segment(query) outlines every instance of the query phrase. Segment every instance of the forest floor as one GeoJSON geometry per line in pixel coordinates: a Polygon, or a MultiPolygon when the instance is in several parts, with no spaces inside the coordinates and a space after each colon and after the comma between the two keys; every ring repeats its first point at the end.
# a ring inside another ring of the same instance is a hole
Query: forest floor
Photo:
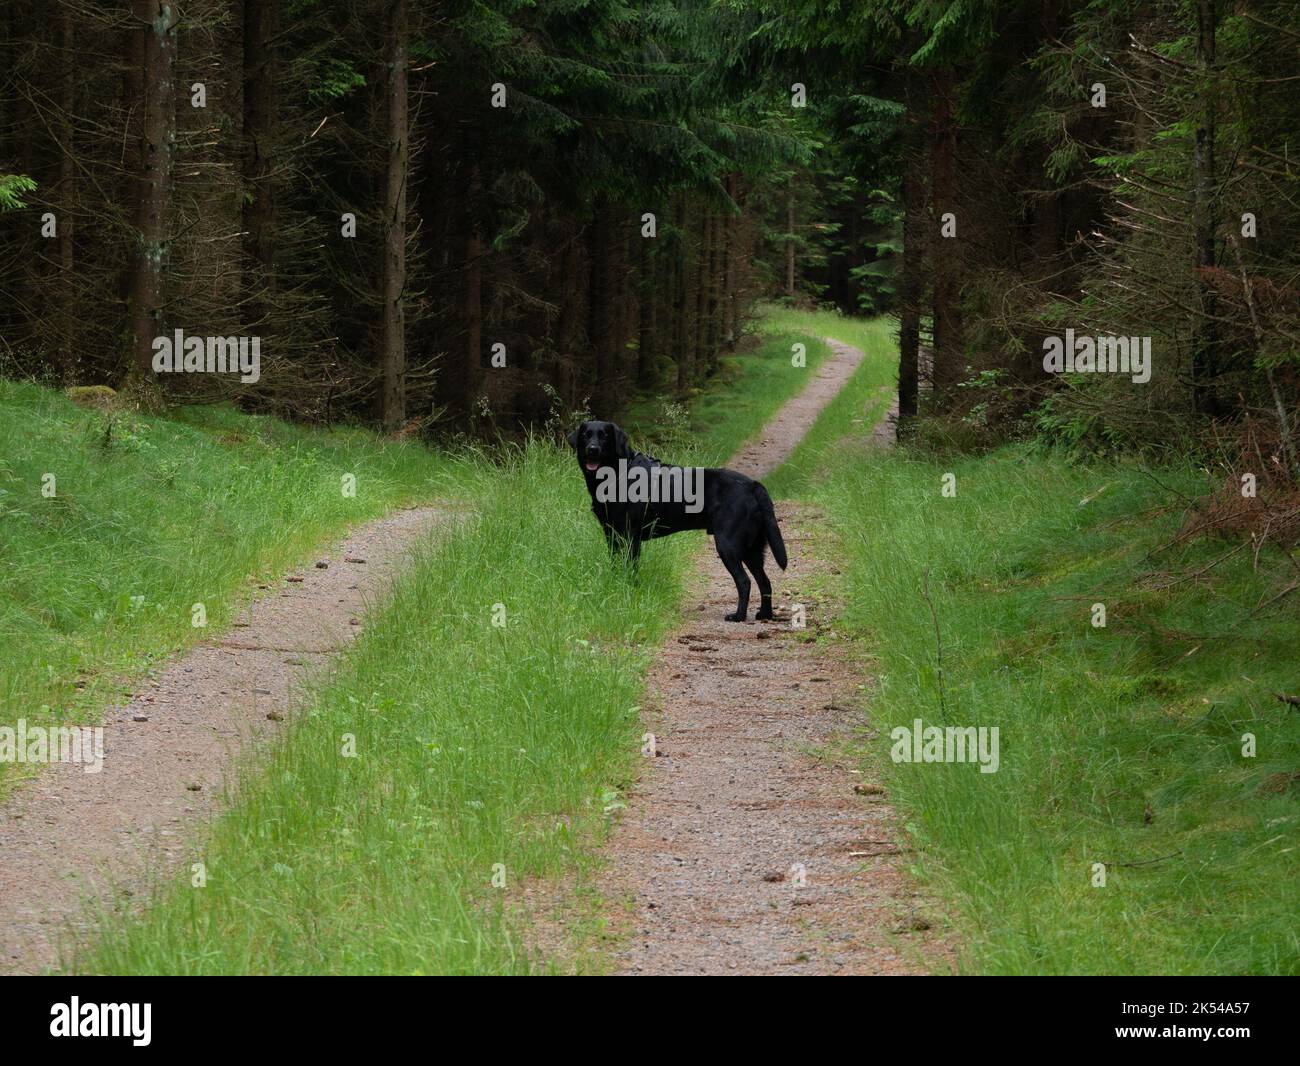
{"type": "Polygon", "coordinates": [[[169,663],[156,678],[139,683],[131,701],[108,711],[103,724],[105,757],[100,772],[86,773],[80,764],[55,762],[36,778],[17,785],[0,813],[0,973],[37,973],[54,966],[65,938],[80,939],[101,917],[114,915],[188,853],[183,845],[197,824],[210,816],[230,782],[227,776],[241,747],[286,720],[307,675],[318,671],[362,630],[361,614],[386,588],[416,542],[424,541],[443,515],[432,507],[402,509],[354,530],[336,548],[276,583],[277,589],[250,603],[227,631],[169,663]]]}
{"type": "MultiPolygon", "coordinates": [[[[735,586],[710,545],[700,553],[692,591],[683,608],[684,624],[671,635],[649,673],[645,728],[654,735],[653,757],[611,834],[593,890],[604,901],[602,927],[613,932],[614,967],[620,974],[909,974],[932,970],[947,952],[926,915],[929,906],[899,863],[906,850],[882,788],[863,777],[853,750],[866,726],[854,703],[870,680],[837,637],[836,548],[816,507],[782,501],[776,505],[791,562],[789,571],[776,579],[776,622],[726,623],[722,615],[734,606],[735,586]],[[807,624],[792,626],[796,605],[802,608],[807,624]]],[[[864,358],[859,348],[830,340],[832,352],[808,387],[791,401],[727,465],[761,479],[787,459],[864,358]]],[[[892,441],[888,414],[874,440],[882,446],[892,441]]],[[[547,948],[564,956],[551,933],[547,948]]]]}

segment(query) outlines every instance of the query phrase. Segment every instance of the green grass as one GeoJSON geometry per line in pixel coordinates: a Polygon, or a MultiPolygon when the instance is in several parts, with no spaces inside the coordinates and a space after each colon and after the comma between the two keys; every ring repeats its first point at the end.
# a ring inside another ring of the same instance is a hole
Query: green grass
{"type": "MultiPolygon", "coordinates": [[[[851,442],[820,451],[810,443],[777,477],[824,507],[846,555],[844,626],[859,638],[878,679],[867,709],[875,734],[863,761],[883,778],[918,847],[917,871],[955,912],[962,970],[970,972],[1036,974],[1276,974],[1300,970],[1295,914],[1300,821],[1295,774],[1300,768],[1300,717],[1272,694],[1299,690],[1300,621],[1286,599],[1251,614],[1295,577],[1288,560],[1267,546],[1254,567],[1249,549],[1212,566],[1232,545],[1206,541],[1166,548],[1183,521],[1178,499],[1132,464],[1079,465],[1017,445],[980,457],[940,462],[904,451],[884,455],[851,442]],[[1002,768],[982,775],[973,764],[895,764],[889,730],[917,719],[928,725],[999,727],[1002,768]],[[1093,628],[1091,607],[1099,601],[1107,607],[1106,628],[1093,628]],[[935,619],[942,637],[944,694],[941,706],[935,619]],[[1091,886],[1097,862],[1109,863],[1105,888],[1091,886]],[[956,497],[940,494],[945,473],[956,474],[956,497]],[[1243,734],[1256,737],[1257,756],[1242,757],[1243,734]],[[922,594],[927,572],[934,617],[922,594]]],[[[1191,496],[1206,489],[1200,473],[1189,467],[1156,470],[1158,480],[1191,496]]]]}
{"type": "Polygon", "coordinates": [[[649,450],[667,462],[722,465],[768,421],[785,402],[802,391],[831,350],[818,331],[822,320],[833,321],[836,317],[785,313],[781,329],[771,327],[773,308],[764,308],[759,323],[758,345],[753,350],[721,358],[716,374],[689,400],[682,434],[665,427],[673,412],[665,412],[662,396],[643,397],[631,406],[625,422],[637,450],[649,450]],[[805,345],[805,366],[793,365],[795,343],[805,345]]]}
{"type": "MultiPolygon", "coordinates": [[[[120,694],[123,679],[130,679],[226,622],[260,579],[288,566],[352,523],[374,517],[400,504],[453,490],[454,468],[420,445],[391,443],[359,430],[312,431],[222,408],[183,409],[166,418],[83,410],[53,391],[28,383],[0,382],[0,552],[4,573],[0,613],[0,724],[95,721],[104,703],[120,694]],[[192,606],[200,602],[206,610],[208,629],[192,626],[192,606]],[[343,474],[356,476],[355,497],[343,495],[343,474]],[[53,476],[55,496],[42,495],[46,474],[53,476]]],[[[0,763],[0,791],[12,780],[16,767],[0,763]]]]}
{"type": "Polygon", "coordinates": [[[477,515],[442,538],[421,558],[281,741],[248,766],[238,798],[191,860],[207,864],[207,887],[191,888],[188,874],[164,886],[143,917],[113,924],[78,970],[123,973],[513,973],[537,967],[501,916],[525,879],[565,871],[586,860],[588,848],[634,775],[641,742],[638,715],[642,674],[660,634],[672,622],[693,540],[677,537],[646,553],[636,579],[611,564],[569,453],[536,443],[480,476],[477,515]],[[505,626],[493,625],[494,604],[503,604],[505,626]],[[342,755],[348,734],[355,737],[356,757],[342,755]],[[499,863],[506,887],[491,885],[499,863]]]}
{"type": "MultiPolygon", "coordinates": [[[[757,329],[763,334],[777,337],[795,334],[809,335],[819,338],[830,337],[868,352],[876,351],[883,357],[887,354],[879,346],[881,339],[897,328],[897,323],[889,318],[866,319],[848,317],[832,311],[815,311],[799,310],[773,304],[762,307],[757,329]]],[[[897,369],[897,349],[887,355],[888,367],[892,374],[897,369]]]]}

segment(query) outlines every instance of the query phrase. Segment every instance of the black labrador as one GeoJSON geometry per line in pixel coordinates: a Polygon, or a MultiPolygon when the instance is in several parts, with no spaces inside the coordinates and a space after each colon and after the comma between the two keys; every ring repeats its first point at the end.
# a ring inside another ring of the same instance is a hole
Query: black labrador
{"type": "Polygon", "coordinates": [[[785,570],[788,558],[770,497],[761,483],[729,468],[678,468],[631,449],[627,434],[614,423],[588,420],[569,434],[592,501],[592,509],[613,552],[627,551],[633,563],[639,558],[642,541],[692,529],[703,529],[714,537],[717,552],[735,582],[738,595],[737,611],[725,615],[727,621],[745,622],[751,585],[743,567],[753,573],[762,597],[756,620],[773,620],[771,584],[763,569],[765,550],[769,546],[778,565],[785,570]]]}

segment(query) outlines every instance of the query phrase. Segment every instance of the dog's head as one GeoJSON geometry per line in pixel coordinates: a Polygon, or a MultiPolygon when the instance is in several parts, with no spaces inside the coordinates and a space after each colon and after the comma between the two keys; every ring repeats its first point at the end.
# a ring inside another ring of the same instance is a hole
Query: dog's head
{"type": "Polygon", "coordinates": [[[621,458],[631,460],[633,454],[627,434],[614,423],[593,420],[585,422],[567,436],[568,441],[574,448],[580,465],[587,473],[594,473],[603,466],[612,466],[621,458]]]}

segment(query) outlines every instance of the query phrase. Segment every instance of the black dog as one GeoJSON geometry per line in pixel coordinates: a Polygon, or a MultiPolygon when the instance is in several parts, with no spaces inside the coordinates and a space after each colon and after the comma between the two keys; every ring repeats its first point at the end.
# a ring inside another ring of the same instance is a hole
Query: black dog
{"type": "Polygon", "coordinates": [[[728,621],[745,622],[751,587],[742,564],[755,576],[762,598],[756,620],[773,619],[770,582],[763,569],[765,549],[770,546],[776,562],[784,571],[788,558],[770,497],[761,483],[733,470],[674,467],[631,449],[626,433],[611,422],[587,421],[567,437],[574,448],[592,500],[592,510],[603,529],[612,552],[627,551],[634,562],[639,558],[642,541],[691,529],[704,529],[715,538],[716,551],[738,587],[738,610],[725,616],[728,621]]]}

